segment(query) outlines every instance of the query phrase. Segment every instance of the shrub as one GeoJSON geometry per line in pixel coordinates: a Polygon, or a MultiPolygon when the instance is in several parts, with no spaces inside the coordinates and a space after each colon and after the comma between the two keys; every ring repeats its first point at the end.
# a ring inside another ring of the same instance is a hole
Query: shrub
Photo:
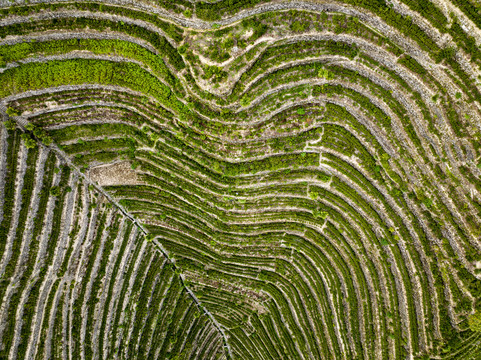
{"type": "Polygon", "coordinates": [[[479,332],[481,332],[481,312],[479,309],[478,311],[468,317],[468,321],[469,327],[472,331],[479,332]]]}
{"type": "Polygon", "coordinates": [[[7,129],[8,130],[13,130],[11,131],[15,130],[16,126],[16,122],[12,120],[8,119],[10,120],[8,120],[4,122],[5,126],[7,129]]]}
{"type": "Polygon", "coordinates": [[[26,147],[30,149],[32,149],[36,147],[37,145],[36,141],[31,137],[31,135],[25,133],[21,135],[21,139],[22,138],[24,142],[26,147]]]}
{"type": "Polygon", "coordinates": [[[50,192],[49,190],[50,195],[55,196],[59,196],[61,192],[60,191],[60,187],[58,186],[54,186],[50,188],[50,192]]]}
{"type": "Polygon", "coordinates": [[[10,116],[19,116],[20,114],[20,112],[19,111],[14,109],[15,108],[8,107],[6,111],[7,115],[10,116]]]}

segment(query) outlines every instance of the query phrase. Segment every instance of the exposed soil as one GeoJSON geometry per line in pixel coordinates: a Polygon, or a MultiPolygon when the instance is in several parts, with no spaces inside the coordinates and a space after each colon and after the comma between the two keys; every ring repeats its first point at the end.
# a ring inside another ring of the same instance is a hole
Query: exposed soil
{"type": "Polygon", "coordinates": [[[97,182],[99,186],[120,185],[137,185],[143,183],[139,178],[135,170],[132,169],[129,161],[123,161],[112,164],[101,165],[93,168],[90,170],[89,175],[92,181],[97,182]]]}

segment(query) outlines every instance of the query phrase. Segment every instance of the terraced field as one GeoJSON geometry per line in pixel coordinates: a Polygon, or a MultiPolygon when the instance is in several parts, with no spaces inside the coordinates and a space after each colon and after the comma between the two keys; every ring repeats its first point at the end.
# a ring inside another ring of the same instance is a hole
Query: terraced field
{"type": "Polygon", "coordinates": [[[477,0],[375,0],[304,1],[222,0],[206,2],[191,0],[20,1],[0,0],[0,347],[0,359],[472,359],[481,359],[481,6],[477,0]]]}

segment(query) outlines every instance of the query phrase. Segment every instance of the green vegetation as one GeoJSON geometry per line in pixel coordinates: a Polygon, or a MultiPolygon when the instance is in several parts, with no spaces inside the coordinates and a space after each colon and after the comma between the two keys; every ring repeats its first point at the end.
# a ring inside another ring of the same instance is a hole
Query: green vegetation
{"type": "Polygon", "coordinates": [[[481,312],[479,311],[476,312],[476,313],[468,317],[468,321],[469,327],[472,331],[478,332],[481,331],[481,312]]]}
{"type": "Polygon", "coordinates": [[[402,6],[379,0],[343,0],[335,12],[318,2],[278,4],[263,0],[177,1],[161,0],[147,4],[116,5],[100,2],[38,2],[1,7],[0,84],[2,123],[0,127],[0,322],[0,358],[197,359],[478,359],[481,355],[481,251],[481,140],[478,69],[481,55],[471,24],[481,27],[480,7],[470,0],[451,0],[460,12],[455,15],[429,1],[401,0],[402,6]]]}

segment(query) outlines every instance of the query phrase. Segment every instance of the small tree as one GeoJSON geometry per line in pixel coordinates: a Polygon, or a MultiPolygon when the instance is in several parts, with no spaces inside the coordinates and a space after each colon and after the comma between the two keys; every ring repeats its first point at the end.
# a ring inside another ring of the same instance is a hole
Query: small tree
{"type": "Polygon", "coordinates": [[[318,77],[330,80],[334,78],[334,75],[326,69],[322,68],[321,67],[318,71],[318,77]]]}
{"type": "Polygon", "coordinates": [[[60,190],[59,186],[53,186],[50,190],[50,192],[49,190],[50,195],[55,196],[59,196],[60,194],[60,190]]]}
{"type": "Polygon", "coordinates": [[[24,142],[25,146],[29,149],[35,148],[35,147],[37,144],[35,140],[28,134],[25,133],[21,135],[21,137],[24,142]]]}
{"type": "Polygon", "coordinates": [[[290,29],[295,32],[301,32],[306,30],[309,25],[307,22],[301,22],[297,20],[291,24],[290,29]]]}
{"type": "Polygon", "coordinates": [[[8,108],[7,108],[6,112],[8,116],[19,116],[20,114],[19,112],[14,109],[10,107],[8,108]]]}
{"type": "Polygon", "coordinates": [[[240,101],[240,105],[246,107],[244,106],[248,106],[250,104],[250,100],[246,97],[243,97],[240,101]]]}
{"type": "Polygon", "coordinates": [[[47,146],[51,145],[53,141],[53,140],[50,136],[46,136],[42,139],[42,143],[47,146]]]}
{"type": "Polygon", "coordinates": [[[15,121],[11,120],[8,120],[4,123],[7,130],[13,130],[11,131],[15,130],[16,126],[16,125],[15,121]]]}

